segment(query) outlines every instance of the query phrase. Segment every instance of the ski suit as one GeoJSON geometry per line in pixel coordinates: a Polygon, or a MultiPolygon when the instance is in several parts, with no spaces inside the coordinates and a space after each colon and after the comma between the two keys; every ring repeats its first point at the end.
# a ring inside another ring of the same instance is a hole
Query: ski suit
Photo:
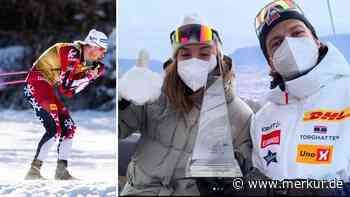
{"type": "MultiPolygon", "coordinates": [[[[69,158],[72,146],[72,141],[76,128],[75,124],[71,117],[67,108],[65,107],[64,100],[79,92],[87,86],[94,78],[89,73],[89,68],[83,59],[83,52],[81,44],[63,43],[57,43],[45,51],[34,63],[32,68],[27,77],[24,92],[25,97],[31,105],[37,116],[42,123],[46,131],[38,145],[34,159],[45,160],[51,147],[58,138],[59,142],[57,149],[59,160],[66,160],[69,158]]],[[[99,75],[101,75],[104,67],[102,63],[96,63],[100,66],[99,75]]]]}

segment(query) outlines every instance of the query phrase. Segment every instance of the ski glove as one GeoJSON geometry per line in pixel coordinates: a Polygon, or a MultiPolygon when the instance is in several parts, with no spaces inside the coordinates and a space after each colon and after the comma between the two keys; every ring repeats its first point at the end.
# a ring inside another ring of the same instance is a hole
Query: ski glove
{"type": "Polygon", "coordinates": [[[119,81],[118,91],[119,95],[118,100],[124,99],[133,103],[137,105],[143,105],[148,102],[152,102],[158,99],[161,93],[161,86],[162,88],[163,79],[161,75],[157,73],[152,71],[148,67],[134,66],[123,75],[119,81]]]}

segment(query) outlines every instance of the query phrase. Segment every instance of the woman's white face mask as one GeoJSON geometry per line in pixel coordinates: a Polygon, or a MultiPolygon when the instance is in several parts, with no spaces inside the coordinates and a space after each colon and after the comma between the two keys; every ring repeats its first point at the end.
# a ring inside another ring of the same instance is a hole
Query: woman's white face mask
{"type": "Polygon", "coordinates": [[[279,47],[275,52],[273,56],[273,64],[276,70],[283,78],[287,79],[292,78],[301,74],[315,66],[317,62],[318,58],[319,52],[318,53],[319,48],[316,43],[312,38],[306,37],[286,37],[282,43],[279,47]]]}
{"type": "Polygon", "coordinates": [[[179,75],[185,84],[193,90],[194,92],[201,88],[205,86],[207,82],[208,74],[216,67],[217,63],[217,59],[215,55],[211,55],[210,59],[209,61],[205,61],[197,58],[192,58],[187,60],[179,61],[177,67],[177,71],[179,75]]]}

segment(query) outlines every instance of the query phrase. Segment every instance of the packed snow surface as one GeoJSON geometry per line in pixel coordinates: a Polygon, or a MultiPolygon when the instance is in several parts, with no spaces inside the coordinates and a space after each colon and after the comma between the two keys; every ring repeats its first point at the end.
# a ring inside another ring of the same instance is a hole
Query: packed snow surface
{"type": "Polygon", "coordinates": [[[44,129],[32,110],[24,111],[0,110],[0,196],[14,196],[18,197],[31,196],[45,197],[58,196],[64,196],[68,197],[79,196],[87,196],[91,197],[104,196],[115,196],[117,175],[116,168],[116,146],[117,144],[115,132],[116,124],[115,112],[78,111],[71,114],[77,126],[76,134],[73,143],[73,149],[68,168],[72,175],[80,179],[79,181],[57,181],[53,180],[56,166],[57,155],[55,145],[52,149],[47,160],[42,167],[42,175],[48,179],[47,181],[24,181],[23,178],[28,170],[36,149],[38,142],[44,133],[44,129]]]}

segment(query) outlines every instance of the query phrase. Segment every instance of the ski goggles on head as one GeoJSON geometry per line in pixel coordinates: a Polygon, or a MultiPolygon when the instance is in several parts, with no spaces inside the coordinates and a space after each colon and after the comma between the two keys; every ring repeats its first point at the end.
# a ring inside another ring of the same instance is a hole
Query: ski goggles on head
{"type": "Polygon", "coordinates": [[[288,11],[295,11],[302,15],[304,15],[304,14],[301,8],[292,0],[275,0],[267,5],[262,9],[260,10],[255,19],[255,30],[257,35],[260,36],[260,35],[265,24],[269,25],[278,18],[280,17],[280,13],[288,11]]]}
{"type": "Polygon", "coordinates": [[[208,26],[204,25],[196,24],[188,24],[190,25],[185,25],[178,28],[170,34],[170,38],[171,42],[172,45],[177,44],[181,44],[200,43],[208,43],[216,39],[221,43],[221,41],[218,32],[208,26]]]}

